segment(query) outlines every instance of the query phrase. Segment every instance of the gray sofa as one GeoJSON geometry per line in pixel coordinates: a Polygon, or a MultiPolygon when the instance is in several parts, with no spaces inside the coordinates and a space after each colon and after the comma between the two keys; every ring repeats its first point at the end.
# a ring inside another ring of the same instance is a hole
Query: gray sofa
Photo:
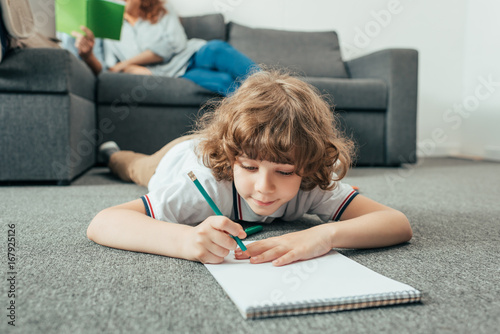
{"type": "MultiPolygon", "coordinates": [[[[0,181],[56,182],[66,184],[96,163],[95,147],[100,143],[109,140],[115,140],[121,148],[146,153],[153,153],[168,141],[180,136],[190,129],[201,106],[209,100],[220,97],[185,79],[141,76],[118,73],[102,73],[96,79],[83,63],[66,50],[37,49],[33,50],[17,50],[8,54],[0,65],[0,156],[0,181]]],[[[225,40],[257,62],[274,67],[285,67],[315,86],[334,104],[345,132],[352,136],[358,145],[357,166],[395,166],[416,160],[416,118],[418,53],[413,49],[388,49],[345,62],[341,58],[336,32],[294,32],[264,29],[253,29],[233,23],[225,24],[221,14],[204,16],[181,18],[189,38],[218,39],[225,40]]]]}
{"type": "Polygon", "coordinates": [[[95,142],[92,138],[96,128],[95,99],[95,76],[85,65],[66,50],[54,49],[24,49],[10,51],[0,65],[0,182],[56,182],[64,185],[95,164],[95,142]]]}

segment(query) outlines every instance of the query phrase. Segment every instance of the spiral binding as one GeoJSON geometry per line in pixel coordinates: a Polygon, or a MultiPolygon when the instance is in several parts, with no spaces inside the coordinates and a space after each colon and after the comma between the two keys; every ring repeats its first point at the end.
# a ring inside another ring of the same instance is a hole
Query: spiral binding
{"type": "Polygon", "coordinates": [[[353,297],[339,298],[324,300],[318,299],[305,302],[297,303],[267,304],[262,306],[249,308],[246,313],[246,318],[253,319],[289,315],[294,315],[314,313],[336,312],[364,308],[421,302],[421,292],[417,290],[408,290],[399,292],[365,295],[353,297]]]}

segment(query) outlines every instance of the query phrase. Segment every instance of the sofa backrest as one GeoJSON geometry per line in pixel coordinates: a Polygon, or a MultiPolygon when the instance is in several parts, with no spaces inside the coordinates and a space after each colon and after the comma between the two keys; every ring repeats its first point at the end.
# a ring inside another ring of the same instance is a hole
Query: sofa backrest
{"type": "Polygon", "coordinates": [[[218,39],[222,40],[226,40],[227,33],[226,30],[226,26],[224,22],[224,18],[222,14],[208,14],[208,15],[189,17],[181,17],[180,20],[185,30],[188,39],[194,38],[198,38],[206,40],[218,39]]]}
{"type": "Polygon", "coordinates": [[[233,23],[225,24],[223,14],[209,14],[204,16],[182,17],[180,19],[188,38],[199,38],[207,40],[217,39],[226,40],[233,46],[257,63],[267,65],[276,68],[288,68],[293,74],[315,77],[347,78],[348,74],[341,56],[338,37],[335,31],[309,32],[290,31],[267,29],[256,29],[233,23]]]}
{"type": "Polygon", "coordinates": [[[266,29],[254,29],[234,23],[228,23],[229,36],[227,41],[237,49],[257,63],[279,68],[286,67],[295,74],[313,77],[324,77],[347,78],[348,74],[341,56],[337,34],[333,31],[317,32],[301,32],[266,29]]]}

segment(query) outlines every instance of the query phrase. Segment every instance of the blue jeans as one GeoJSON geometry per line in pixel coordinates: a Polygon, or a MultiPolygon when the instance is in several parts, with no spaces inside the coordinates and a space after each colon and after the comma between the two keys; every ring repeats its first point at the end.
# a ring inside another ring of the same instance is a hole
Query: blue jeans
{"type": "Polygon", "coordinates": [[[239,87],[241,83],[253,70],[257,70],[258,66],[250,59],[227,43],[219,40],[210,40],[192,56],[186,72],[182,77],[188,79],[205,88],[211,91],[216,92],[224,96],[230,95],[239,87]]]}

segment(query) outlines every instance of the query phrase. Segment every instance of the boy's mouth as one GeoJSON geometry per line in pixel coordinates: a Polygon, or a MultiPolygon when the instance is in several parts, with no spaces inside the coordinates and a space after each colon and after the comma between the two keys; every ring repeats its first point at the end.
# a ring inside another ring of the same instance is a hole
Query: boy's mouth
{"type": "Polygon", "coordinates": [[[275,203],[276,201],[277,200],[271,201],[261,201],[254,198],[251,199],[255,202],[253,203],[257,204],[259,206],[269,206],[275,203]]]}

